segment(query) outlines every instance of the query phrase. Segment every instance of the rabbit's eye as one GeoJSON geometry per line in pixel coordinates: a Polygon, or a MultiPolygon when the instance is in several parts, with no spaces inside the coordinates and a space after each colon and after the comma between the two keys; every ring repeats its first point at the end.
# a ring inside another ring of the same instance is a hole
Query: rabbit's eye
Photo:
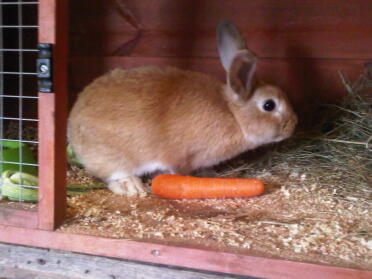
{"type": "Polygon", "coordinates": [[[263,109],[266,111],[273,111],[275,109],[276,105],[276,103],[271,99],[270,99],[266,101],[265,102],[263,106],[263,109]]]}

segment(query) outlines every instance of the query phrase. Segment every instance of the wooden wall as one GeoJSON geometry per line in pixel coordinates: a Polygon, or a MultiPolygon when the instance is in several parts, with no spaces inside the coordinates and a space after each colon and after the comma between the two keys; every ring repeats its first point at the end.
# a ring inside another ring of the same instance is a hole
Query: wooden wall
{"type": "Polygon", "coordinates": [[[174,65],[187,69],[193,69],[211,73],[224,80],[224,73],[218,59],[215,37],[215,28],[219,21],[229,19],[239,26],[246,37],[248,46],[260,57],[258,70],[261,78],[275,83],[287,90],[292,101],[297,104],[305,103],[313,97],[327,100],[338,97],[345,92],[337,72],[340,69],[355,77],[362,73],[364,63],[372,58],[372,0],[324,0],[320,1],[308,0],[169,0],[80,0],[71,2],[70,51],[70,67],[71,91],[76,93],[94,77],[114,67],[130,67],[142,65],[174,65]]]}

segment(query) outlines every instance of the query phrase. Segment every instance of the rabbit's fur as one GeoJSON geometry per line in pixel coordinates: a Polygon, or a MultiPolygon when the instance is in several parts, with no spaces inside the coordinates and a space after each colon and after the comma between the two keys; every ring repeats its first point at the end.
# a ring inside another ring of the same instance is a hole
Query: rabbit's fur
{"type": "Polygon", "coordinates": [[[229,22],[223,22],[218,27],[219,50],[222,63],[227,73],[227,86],[213,77],[202,73],[182,70],[176,68],[142,67],[128,70],[116,69],[96,79],[82,91],[70,114],[69,121],[69,139],[76,154],[88,171],[107,182],[110,189],[115,193],[132,195],[144,190],[139,176],[159,170],[174,173],[187,174],[196,169],[211,166],[261,145],[282,140],[291,135],[298,120],[284,93],[280,89],[257,80],[255,76],[256,58],[252,52],[245,48],[245,43],[237,28],[229,22]],[[276,106],[272,111],[266,111],[268,99],[276,106]]]}

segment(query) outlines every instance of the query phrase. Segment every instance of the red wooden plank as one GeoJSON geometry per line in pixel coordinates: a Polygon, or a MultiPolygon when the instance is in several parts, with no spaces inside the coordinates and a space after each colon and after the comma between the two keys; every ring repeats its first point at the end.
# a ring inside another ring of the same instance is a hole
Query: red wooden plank
{"type": "Polygon", "coordinates": [[[38,226],[38,215],[36,211],[17,209],[11,208],[7,208],[3,206],[1,206],[0,211],[0,224],[4,225],[13,226],[20,226],[28,228],[37,228],[38,226]]]}
{"type": "Polygon", "coordinates": [[[56,2],[53,0],[52,1],[48,0],[40,0],[39,3],[38,15],[39,29],[38,38],[39,36],[39,43],[54,43],[56,39],[55,30],[55,16],[56,2]]]}
{"type": "Polygon", "coordinates": [[[39,143],[38,154],[39,162],[39,182],[40,186],[39,197],[39,227],[43,229],[53,230],[57,226],[63,222],[65,214],[66,204],[65,182],[66,168],[65,149],[66,151],[66,139],[65,132],[61,132],[61,130],[65,131],[66,119],[59,115],[56,109],[57,104],[56,95],[49,93],[39,93],[39,143]]]}
{"type": "Polygon", "coordinates": [[[283,57],[350,58],[367,59],[372,57],[372,49],[369,47],[372,43],[372,12],[372,1],[358,0],[353,1],[327,0],[315,3],[310,0],[299,1],[293,0],[274,1],[270,0],[251,1],[239,0],[232,1],[224,0],[209,1],[205,0],[198,1],[182,0],[177,1],[167,0],[159,0],[155,2],[150,0],[120,0],[115,1],[91,0],[72,1],[71,16],[71,47],[73,56],[89,55],[94,56],[110,55],[155,56],[217,57],[215,29],[219,21],[229,19],[234,21],[242,30],[248,40],[248,44],[260,57],[283,57]],[[139,23],[141,35],[123,14],[123,9],[132,13],[139,23]],[[124,4],[119,9],[118,1],[124,4]]]}
{"type": "MultiPolygon", "coordinates": [[[[150,57],[154,56],[165,57],[217,57],[217,42],[215,36],[215,27],[211,27],[208,31],[195,30],[190,32],[180,31],[145,30],[139,34],[131,30],[112,33],[105,31],[88,32],[71,34],[72,56],[137,56],[150,57]]],[[[294,58],[328,58],[367,59],[372,56],[371,48],[367,48],[372,44],[371,36],[366,35],[366,31],[358,29],[346,29],[327,31],[308,32],[300,30],[296,31],[261,30],[243,30],[248,46],[261,58],[281,58],[285,57],[294,58]]]]}
{"type": "Polygon", "coordinates": [[[64,219],[66,207],[66,192],[65,188],[66,164],[66,130],[67,108],[67,53],[68,47],[67,43],[68,17],[68,0],[44,0],[40,1],[39,12],[40,15],[39,20],[40,27],[39,32],[39,42],[47,43],[51,43],[53,48],[53,75],[54,93],[39,93],[39,150],[39,181],[40,185],[39,198],[39,228],[51,230],[60,224],[64,219]]]}
{"type": "MultiPolygon", "coordinates": [[[[286,90],[292,102],[296,105],[302,105],[307,103],[309,99],[313,99],[323,101],[329,101],[339,98],[346,92],[338,73],[339,70],[343,70],[350,75],[351,79],[358,77],[363,71],[364,64],[367,60],[295,59],[260,59],[258,66],[258,74],[260,78],[274,83],[286,90]]],[[[70,60],[71,75],[70,86],[75,93],[79,91],[96,77],[116,67],[128,68],[149,65],[167,66],[167,65],[209,73],[218,77],[223,81],[226,77],[219,60],[215,58],[183,58],[161,57],[105,57],[101,58],[75,57],[70,60]]]]}
{"type": "Polygon", "coordinates": [[[0,241],[5,242],[55,249],[67,250],[75,252],[128,259],[177,266],[228,273],[254,276],[265,278],[295,278],[308,279],[312,278],[323,279],[348,279],[354,278],[365,279],[372,278],[372,271],[353,269],[338,267],[288,261],[226,253],[179,247],[175,247],[157,244],[106,238],[82,235],[78,235],[21,228],[0,225],[0,241]]]}

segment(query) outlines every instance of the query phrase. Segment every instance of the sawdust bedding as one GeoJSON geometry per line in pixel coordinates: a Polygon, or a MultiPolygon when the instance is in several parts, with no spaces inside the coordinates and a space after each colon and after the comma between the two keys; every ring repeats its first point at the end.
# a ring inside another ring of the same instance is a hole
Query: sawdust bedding
{"type": "MultiPolygon", "coordinates": [[[[355,197],[337,194],[334,188],[325,186],[305,172],[301,173],[285,163],[268,170],[244,170],[243,176],[257,177],[266,182],[266,193],[260,197],[245,198],[191,200],[168,200],[159,198],[149,193],[140,197],[125,197],[116,195],[105,189],[91,191],[82,195],[68,197],[68,219],[59,231],[141,241],[148,241],[174,245],[182,245],[245,254],[367,269],[372,269],[371,204],[355,197]]],[[[77,168],[69,170],[69,179],[76,183],[80,176],[86,184],[92,177],[77,168]]],[[[236,176],[236,169],[229,175],[236,176]]]]}

